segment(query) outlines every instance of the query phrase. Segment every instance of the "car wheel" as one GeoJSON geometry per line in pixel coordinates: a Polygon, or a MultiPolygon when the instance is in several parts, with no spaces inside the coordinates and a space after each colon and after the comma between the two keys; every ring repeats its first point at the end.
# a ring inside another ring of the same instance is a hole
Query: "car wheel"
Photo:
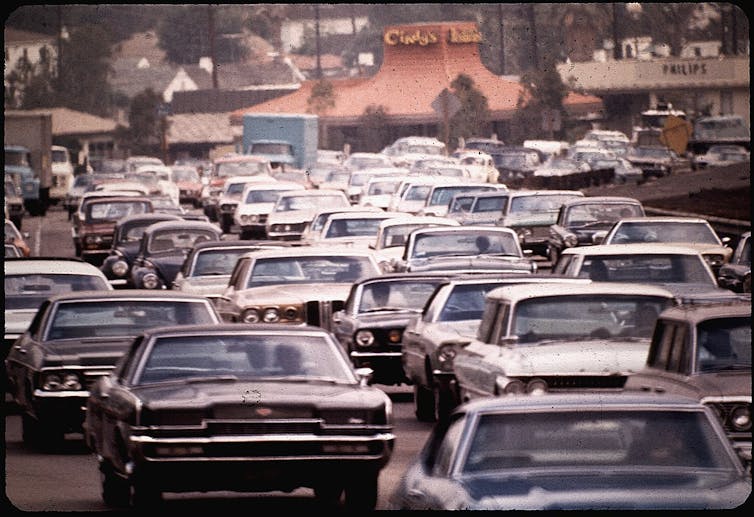
{"type": "Polygon", "coordinates": [[[448,419],[452,411],[457,405],[456,397],[454,395],[451,390],[442,390],[437,385],[434,389],[433,397],[435,402],[434,420],[439,421],[444,421],[448,419]]]}
{"type": "Polygon", "coordinates": [[[345,489],[345,506],[348,511],[373,511],[376,507],[378,495],[378,472],[366,472],[361,475],[357,475],[351,476],[345,489]]]}
{"type": "Polygon", "coordinates": [[[22,415],[22,439],[24,444],[27,445],[33,446],[39,443],[39,424],[37,420],[24,412],[22,415]]]}
{"type": "Polygon", "coordinates": [[[413,384],[415,416],[418,420],[424,422],[431,422],[435,421],[435,399],[433,390],[421,384],[422,383],[418,381],[413,384]]]}
{"type": "Polygon", "coordinates": [[[330,508],[338,506],[343,492],[343,487],[340,482],[330,480],[319,483],[314,488],[315,498],[320,505],[330,508]]]}
{"type": "Polygon", "coordinates": [[[159,490],[149,485],[148,483],[136,481],[133,486],[132,501],[133,507],[141,509],[154,507],[162,502],[162,492],[159,490]]]}
{"type": "Polygon", "coordinates": [[[122,508],[128,507],[130,503],[130,486],[126,480],[116,475],[109,463],[105,462],[100,466],[101,490],[102,498],[106,505],[111,507],[122,508]]]}

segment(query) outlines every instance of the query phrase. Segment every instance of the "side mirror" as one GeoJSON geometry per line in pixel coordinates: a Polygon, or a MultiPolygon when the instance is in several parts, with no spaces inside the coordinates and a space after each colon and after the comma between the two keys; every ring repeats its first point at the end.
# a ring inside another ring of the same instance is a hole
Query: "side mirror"
{"type": "Polygon", "coordinates": [[[364,387],[368,386],[370,382],[374,372],[373,368],[363,367],[364,368],[359,368],[355,370],[355,372],[359,380],[360,386],[364,387]]]}

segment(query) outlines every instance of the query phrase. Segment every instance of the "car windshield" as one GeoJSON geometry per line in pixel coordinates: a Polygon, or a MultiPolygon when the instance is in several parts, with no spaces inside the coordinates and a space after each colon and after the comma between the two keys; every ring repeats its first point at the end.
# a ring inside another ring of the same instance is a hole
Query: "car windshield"
{"type": "Polygon", "coordinates": [[[207,249],[200,252],[196,253],[191,271],[190,276],[203,276],[230,275],[239,257],[244,254],[254,249],[251,248],[228,248],[224,249],[207,249]]]}
{"type": "Polygon", "coordinates": [[[659,254],[634,254],[595,256],[585,258],[578,276],[596,281],[654,283],[705,284],[713,286],[717,285],[710,273],[703,258],[697,255],[659,254]]]}
{"type": "Polygon", "coordinates": [[[394,309],[408,309],[416,311],[420,311],[441,280],[426,280],[391,282],[377,282],[366,284],[361,291],[361,296],[358,306],[358,313],[369,312],[385,308],[394,309]]]}
{"type": "Polygon", "coordinates": [[[462,471],[469,473],[492,471],[510,472],[510,469],[542,469],[548,471],[560,468],[586,467],[591,473],[598,466],[611,473],[616,469],[645,470],[658,468],[691,470],[706,469],[734,469],[731,461],[722,446],[713,426],[703,412],[647,408],[643,409],[625,410],[599,408],[578,410],[487,414],[481,416],[472,434],[462,471]]]}
{"type": "Polygon", "coordinates": [[[427,206],[448,206],[453,198],[454,195],[461,193],[475,191],[481,191],[492,190],[492,187],[481,187],[477,185],[461,185],[457,186],[444,186],[435,188],[432,192],[427,202],[427,206]]]}
{"type": "Polygon", "coordinates": [[[494,254],[520,256],[520,251],[517,245],[517,238],[515,234],[504,232],[482,232],[464,233],[458,232],[456,233],[429,233],[416,236],[410,258],[417,259],[440,256],[470,256],[482,254],[494,254]]]}
{"type": "Polygon", "coordinates": [[[150,225],[158,221],[152,220],[144,221],[137,224],[130,224],[127,226],[123,226],[119,228],[118,243],[130,242],[136,242],[140,241],[146,228],[150,225]]]}
{"type": "Polygon", "coordinates": [[[42,273],[34,274],[8,275],[4,276],[5,294],[5,300],[4,304],[6,310],[38,308],[44,300],[53,295],[75,291],[98,290],[105,290],[110,288],[105,280],[100,277],[89,275],[42,273]]]}
{"type": "Polygon", "coordinates": [[[87,205],[86,220],[87,223],[105,222],[111,222],[116,221],[130,215],[148,213],[150,206],[146,201],[129,201],[125,202],[117,201],[112,202],[94,203],[87,205]]]}
{"type": "Polygon", "coordinates": [[[328,208],[344,206],[350,206],[350,204],[344,196],[334,195],[306,196],[281,196],[275,206],[273,211],[278,212],[305,210],[315,210],[321,208],[328,208]]]}
{"type": "Polygon", "coordinates": [[[102,299],[89,301],[73,301],[60,303],[51,316],[51,322],[46,329],[45,340],[60,339],[75,339],[95,337],[125,337],[138,335],[141,331],[151,328],[168,325],[203,324],[214,324],[216,320],[207,303],[191,301],[175,301],[148,299],[140,300],[111,300],[102,299]]]}
{"type": "Polygon", "coordinates": [[[325,182],[331,182],[348,183],[351,176],[350,171],[344,171],[338,170],[329,172],[325,178],[325,182]]]}
{"type": "Polygon", "coordinates": [[[636,217],[644,215],[640,205],[627,203],[623,204],[617,203],[595,203],[593,204],[580,204],[569,207],[565,215],[564,225],[573,226],[587,226],[593,223],[612,223],[626,217],[636,217]]]}
{"type": "Polygon", "coordinates": [[[481,197],[477,198],[475,203],[471,206],[471,212],[475,213],[496,212],[502,214],[508,201],[508,196],[504,195],[499,196],[489,197],[481,197]]]}
{"type": "Polygon", "coordinates": [[[197,243],[213,240],[217,238],[212,232],[203,230],[189,229],[181,229],[177,230],[154,232],[148,244],[148,251],[151,253],[179,249],[191,250],[197,243]]]}
{"type": "Polygon", "coordinates": [[[401,179],[393,179],[391,180],[377,181],[373,181],[369,183],[366,194],[371,196],[372,195],[381,195],[392,194],[396,191],[401,179]]]}
{"type": "Polygon", "coordinates": [[[192,168],[175,168],[172,173],[173,175],[173,181],[178,182],[199,182],[200,180],[199,174],[197,170],[192,168]]]}
{"type": "Polygon", "coordinates": [[[414,230],[429,226],[426,224],[401,224],[399,225],[395,225],[384,228],[381,237],[381,242],[377,244],[379,248],[398,247],[404,247],[408,234],[414,230]]]}
{"type": "Polygon", "coordinates": [[[339,219],[331,220],[323,238],[355,237],[366,236],[376,236],[380,224],[385,218],[361,218],[339,219]]]}
{"type": "Polygon", "coordinates": [[[606,244],[651,242],[708,244],[720,247],[721,241],[710,225],[703,222],[692,222],[674,221],[665,223],[636,221],[637,222],[622,222],[614,231],[612,236],[606,239],[606,244]]]}
{"type": "Polygon", "coordinates": [[[335,256],[306,256],[294,257],[259,258],[255,261],[247,283],[246,287],[254,287],[273,284],[308,283],[327,283],[354,282],[364,277],[378,273],[367,257],[335,256]]]}
{"type": "Polygon", "coordinates": [[[261,162],[249,161],[247,162],[234,162],[220,163],[216,164],[216,176],[221,177],[260,175],[267,174],[269,170],[267,162],[261,162]]]}
{"type": "Polygon", "coordinates": [[[254,189],[248,191],[245,201],[246,204],[263,203],[275,203],[282,192],[283,192],[289,189],[273,190],[272,189],[266,190],[265,189],[259,190],[252,190],[254,189]]]}
{"type": "Polygon", "coordinates": [[[438,321],[444,322],[468,320],[480,320],[482,316],[485,304],[485,297],[488,292],[500,286],[500,283],[494,282],[489,283],[462,285],[454,286],[439,314],[438,321]]]}
{"type": "Polygon", "coordinates": [[[518,343],[533,343],[544,340],[578,340],[594,338],[629,337],[650,338],[658,315],[664,309],[671,305],[672,301],[664,298],[645,296],[634,296],[600,295],[596,294],[587,296],[578,295],[568,296],[538,297],[519,301],[516,305],[512,317],[511,334],[518,336],[518,343]]]}
{"type": "Polygon", "coordinates": [[[752,341],[752,325],[751,316],[743,317],[718,318],[703,321],[697,325],[697,338],[698,342],[697,355],[697,370],[701,372],[716,372],[733,369],[751,369],[752,341]]]}
{"type": "Polygon", "coordinates": [[[185,379],[224,376],[240,379],[282,379],[294,377],[298,379],[324,379],[331,382],[354,384],[356,380],[347,363],[331,342],[321,335],[288,335],[281,333],[258,334],[242,333],[215,334],[195,336],[174,336],[157,338],[152,345],[143,367],[137,374],[136,384],[140,385],[185,379]]]}

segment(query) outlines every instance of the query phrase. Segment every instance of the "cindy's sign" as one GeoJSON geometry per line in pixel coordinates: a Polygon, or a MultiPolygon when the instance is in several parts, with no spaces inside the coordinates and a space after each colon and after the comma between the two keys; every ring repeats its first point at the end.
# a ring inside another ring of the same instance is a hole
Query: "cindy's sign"
{"type": "MultiPolygon", "coordinates": [[[[413,30],[391,29],[386,31],[383,38],[386,45],[395,46],[400,45],[411,46],[415,45],[420,46],[426,46],[435,44],[441,41],[441,34],[437,31],[417,29],[413,30]]],[[[482,39],[481,33],[476,29],[451,27],[448,31],[446,41],[451,44],[480,43],[482,39]]]]}

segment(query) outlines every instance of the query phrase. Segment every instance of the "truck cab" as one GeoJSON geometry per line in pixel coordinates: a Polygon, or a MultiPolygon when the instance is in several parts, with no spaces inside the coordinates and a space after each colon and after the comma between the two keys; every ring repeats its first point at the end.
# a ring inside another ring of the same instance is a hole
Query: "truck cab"
{"type": "Polygon", "coordinates": [[[73,183],[74,169],[69,150],[65,146],[53,145],[51,149],[52,163],[52,185],[50,191],[50,201],[55,205],[65,198],[73,183]]]}
{"type": "Polygon", "coordinates": [[[257,140],[252,142],[248,150],[248,154],[259,156],[263,157],[270,162],[271,167],[275,170],[285,169],[287,167],[295,166],[296,160],[293,145],[287,141],[277,140],[257,140]]]}
{"type": "Polygon", "coordinates": [[[15,145],[4,145],[4,166],[6,178],[11,178],[15,184],[19,186],[24,202],[25,207],[30,214],[35,215],[39,215],[41,208],[34,202],[39,199],[40,191],[40,181],[32,166],[31,150],[25,146],[15,145]]]}

